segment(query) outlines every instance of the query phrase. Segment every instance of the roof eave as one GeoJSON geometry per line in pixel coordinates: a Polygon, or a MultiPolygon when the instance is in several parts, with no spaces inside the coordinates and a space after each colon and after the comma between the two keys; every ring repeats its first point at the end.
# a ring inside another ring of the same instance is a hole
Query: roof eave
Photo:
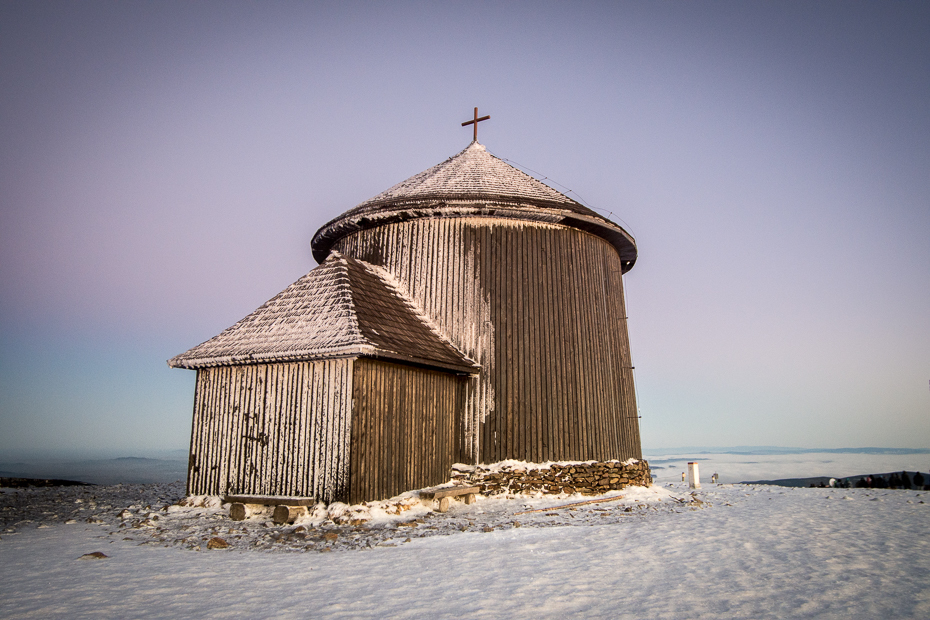
{"type": "Polygon", "coordinates": [[[168,360],[169,367],[195,370],[203,368],[266,363],[275,363],[322,360],[355,357],[373,351],[375,347],[354,345],[330,350],[309,350],[275,351],[226,355],[199,356],[189,356],[188,353],[182,354],[168,360]]]}
{"type": "Polygon", "coordinates": [[[425,197],[365,206],[364,212],[355,214],[351,211],[327,223],[316,232],[311,243],[314,259],[321,263],[325,260],[338,240],[354,232],[392,223],[430,217],[472,217],[479,216],[559,224],[579,229],[603,238],[614,246],[622,260],[624,274],[634,266],[637,256],[635,240],[626,230],[611,221],[596,215],[590,216],[567,208],[564,204],[554,201],[519,200],[515,201],[484,196],[480,199],[464,196],[425,197]]]}
{"type": "Polygon", "coordinates": [[[299,362],[364,357],[399,362],[426,368],[453,372],[457,374],[475,375],[480,371],[481,366],[463,357],[463,364],[408,355],[369,345],[361,345],[327,351],[306,351],[269,352],[207,357],[187,357],[185,353],[167,361],[169,367],[195,370],[223,366],[238,366],[242,365],[299,362]]]}

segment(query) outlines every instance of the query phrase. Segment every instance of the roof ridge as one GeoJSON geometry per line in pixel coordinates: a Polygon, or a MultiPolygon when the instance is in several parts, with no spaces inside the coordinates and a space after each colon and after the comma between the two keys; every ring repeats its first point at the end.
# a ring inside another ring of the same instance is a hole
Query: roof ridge
{"type": "Polygon", "coordinates": [[[347,264],[342,255],[329,258],[219,334],[168,360],[168,366],[194,368],[225,361],[230,363],[256,361],[300,355],[300,347],[273,354],[261,350],[269,345],[263,341],[275,332],[289,333],[293,337],[295,332],[329,333],[330,340],[315,346],[322,355],[333,355],[363,344],[357,314],[347,298],[351,298],[351,285],[347,264]],[[331,306],[328,313],[306,312],[314,302],[331,306]],[[333,293],[320,300],[308,294],[308,290],[321,290],[328,287],[333,293]],[[291,312],[280,312],[290,308],[291,312]]]}
{"type": "Polygon", "coordinates": [[[366,356],[465,373],[472,372],[479,367],[443,338],[403,290],[393,286],[363,261],[334,252],[325,261],[220,334],[169,360],[168,366],[190,368],[256,363],[316,360],[333,358],[366,356]]]}
{"type": "Polygon", "coordinates": [[[477,362],[464,353],[455,344],[430,318],[423,309],[409,293],[403,285],[388,271],[382,267],[356,258],[350,260],[355,260],[377,277],[393,292],[398,296],[411,312],[418,319],[441,341],[450,347],[468,361],[477,366],[477,362]]]}
{"type": "Polygon", "coordinates": [[[371,344],[362,332],[359,324],[359,320],[355,305],[355,296],[352,290],[350,278],[348,272],[349,267],[348,258],[337,250],[333,250],[329,257],[318,267],[321,267],[331,260],[341,262],[342,267],[345,272],[346,282],[340,283],[340,287],[345,287],[347,291],[347,299],[341,300],[349,312],[350,333],[358,339],[362,340],[371,344]]]}

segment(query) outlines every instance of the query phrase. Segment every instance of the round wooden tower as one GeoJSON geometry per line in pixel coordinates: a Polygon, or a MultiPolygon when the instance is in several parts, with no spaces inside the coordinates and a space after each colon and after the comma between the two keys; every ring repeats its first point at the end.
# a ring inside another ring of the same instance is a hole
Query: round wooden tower
{"type": "Polygon", "coordinates": [[[480,369],[467,380],[463,405],[455,422],[455,462],[488,463],[511,459],[539,462],[642,458],[622,278],[638,257],[634,240],[623,228],[497,158],[476,141],[455,156],[391,188],[324,225],[311,240],[314,257],[322,264],[335,253],[381,267],[423,311],[431,324],[480,369]]]}

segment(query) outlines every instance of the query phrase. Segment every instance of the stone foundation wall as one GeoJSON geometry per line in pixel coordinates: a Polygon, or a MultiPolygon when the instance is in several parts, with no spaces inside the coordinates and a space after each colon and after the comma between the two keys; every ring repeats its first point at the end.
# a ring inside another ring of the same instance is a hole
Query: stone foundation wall
{"type": "Polygon", "coordinates": [[[453,470],[453,478],[456,482],[481,487],[482,495],[494,495],[503,493],[540,492],[547,494],[576,493],[595,495],[632,486],[651,486],[652,480],[647,461],[629,462],[625,464],[619,461],[602,462],[558,463],[543,467],[531,465],[477,466],[470,470],[453,470]]]}

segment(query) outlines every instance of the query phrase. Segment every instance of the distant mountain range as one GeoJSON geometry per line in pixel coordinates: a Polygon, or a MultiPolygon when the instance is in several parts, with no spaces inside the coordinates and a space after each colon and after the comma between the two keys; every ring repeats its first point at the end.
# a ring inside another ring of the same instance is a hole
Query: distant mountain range
{"type": "Polygon", "coordinates": [[[82,460],[78,459],[64,461],[52,460],[43,460],[8,462],[0,462],[0,477],[19,478],[64,479],[104,485],[119,484],[146,484],[172,482],[186,479],[188,462],[186,457],[182,459],[158,459],[139,457],[122,457],[107,459],[82,460]]]}
{"type": "MultiPolygon", "coordinates": [[[[18,458],[0,463],[0,477],[13,478],[36,478],[72,480],[103,485],[118,484],[142,484],[172,482],[186,480],[188,462],[186,449],[159,452],[159,458],[124,456],[113,458],[70,459],[38,458],[18,458]]],[[[679,457],[685,456],[696,461],[703,461],[715,454],[750,455],[797,455],[817,453],[881,455],[930,454],[930,449],[920,448],[803,448],[768,446],[708,447],[700,446],[663,449],[644,449],[643,454],[648,458],[653,469],[660,470],[671,464],[680,465],[681,458],[661,459],[649,458],[662,456],[679,457]]],[[[801,478],[805,487],[811,482],[819,483],[821,478],[801,478]]]]}

